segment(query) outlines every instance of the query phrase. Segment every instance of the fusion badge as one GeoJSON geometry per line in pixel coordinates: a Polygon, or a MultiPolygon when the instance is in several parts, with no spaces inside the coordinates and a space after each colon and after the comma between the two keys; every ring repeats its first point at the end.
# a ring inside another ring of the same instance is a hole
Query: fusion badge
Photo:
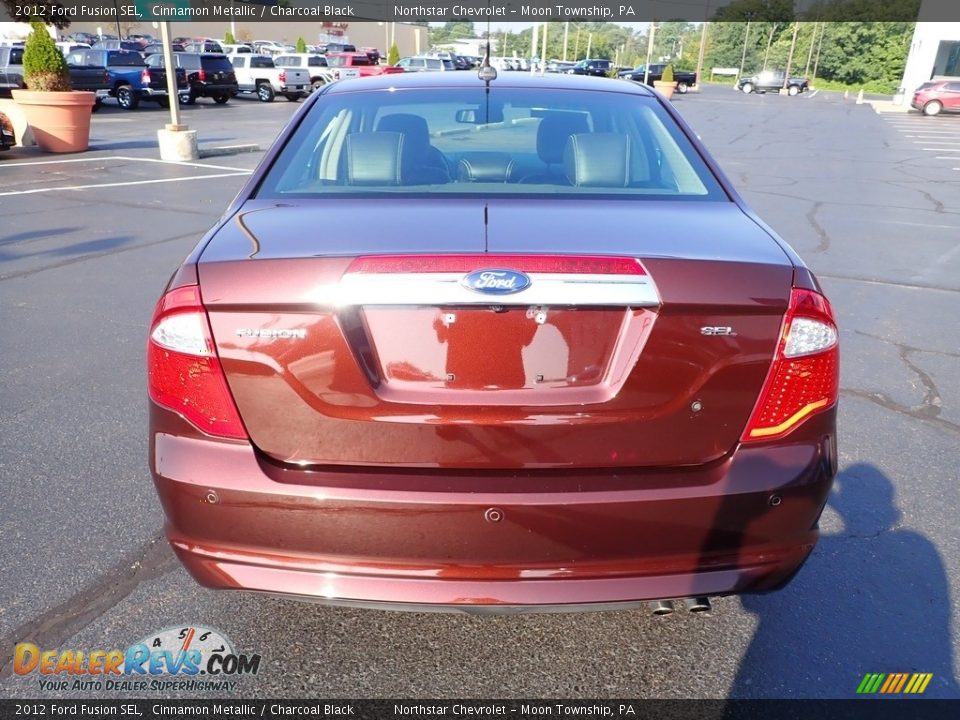
{"type": "Polygon", "coordinates": [[[518,293],[531,285],[531,278],[523,272],[503,269],[487,269],[475,271],[467,275],[460,282],[465,287],[476,292],[493,295],[504,295],[518,293]]]}

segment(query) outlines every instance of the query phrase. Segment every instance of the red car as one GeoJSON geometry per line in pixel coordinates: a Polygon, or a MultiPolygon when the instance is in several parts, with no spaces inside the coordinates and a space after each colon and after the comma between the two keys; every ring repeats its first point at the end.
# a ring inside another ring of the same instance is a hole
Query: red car
{"type": "Polygon", "coordinates": [[[818,282],[790,247],[749,209],[672,105],[642,85],[589,77],[508,73],[486,82],[473,73],[395,75],[333,83],[314,93],[283,131],[243,190],[169,281],[149,330],[150,466],[167,517],[166,536],[194,578],[207,587],[263,591],[334,603],[474,611],[610,608],[691,599],[780,588],[797,572],[817,542],[819,521],[837,466],[838,329],[818,282]]]}
{"type": "Polygon", "coordinates": [[[913,96],[911,106],[929,116],[937,115],[943,112],[960,112],[960,81],[937,80],[924,83],[918,87],[913,96]]]}

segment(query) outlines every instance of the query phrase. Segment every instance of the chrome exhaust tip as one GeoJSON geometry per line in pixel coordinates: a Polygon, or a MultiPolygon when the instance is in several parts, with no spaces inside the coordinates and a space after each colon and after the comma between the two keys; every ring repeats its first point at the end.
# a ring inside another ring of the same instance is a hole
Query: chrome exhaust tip
{"type": "Polygon", "coordinates": [[[687,598],[685,601],[688,611],[692,613],[705,613],[711,611],[711,604],[709,598],[705,596],[699,596],[701,597],[687,598]]]}
{"type": "Polygon", "coordinates": [[[668,615],[674,613],[674,606],[672,600],[658,600],[650,603],[651,611],[653,615],[660,616],[668,615]]]}

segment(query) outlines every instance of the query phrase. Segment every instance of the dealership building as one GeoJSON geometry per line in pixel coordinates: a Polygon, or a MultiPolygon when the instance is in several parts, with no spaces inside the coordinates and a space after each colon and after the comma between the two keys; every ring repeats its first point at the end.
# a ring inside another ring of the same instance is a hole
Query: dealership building
{"type": "Polygon", "coordinates": [[[921,6],[910,48],[901,85],[906,94],[910,94],[921,84],[932,79],[947,78],[960,78],[960,22],[947,22],[934,20],[948,16],[947,9],[951,5],[954,9],[953,16],[957,16],[956,7],[957,0],[924,0],[921,6]]]}

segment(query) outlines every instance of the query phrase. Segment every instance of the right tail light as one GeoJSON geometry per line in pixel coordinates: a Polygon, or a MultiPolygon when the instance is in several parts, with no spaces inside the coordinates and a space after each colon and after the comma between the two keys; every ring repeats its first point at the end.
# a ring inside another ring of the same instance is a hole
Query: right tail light
{"type": "Polygon", "coordinates": [[[824,296],[812,290],[794,288],[782,326],[775,357],[750,419],[741,437],[742,442],[766,441],[782,438],[791,432],[810,415],[829,409],[837,403],[839,391],[839,357],[838,332],[832,309],[824,296]]]}

